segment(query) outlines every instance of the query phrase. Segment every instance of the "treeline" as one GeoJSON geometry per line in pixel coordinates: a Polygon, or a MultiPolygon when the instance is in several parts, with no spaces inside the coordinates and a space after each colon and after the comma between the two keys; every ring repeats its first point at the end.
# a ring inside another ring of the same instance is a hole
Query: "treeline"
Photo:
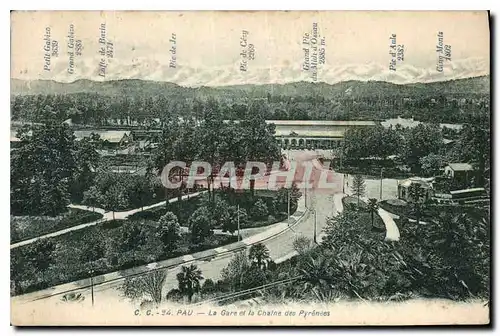
{"type": "Polygon", "coordinates": [[[258,104],[266,120],[382,120],[399,117],[410,118],[426,122],[457,123],[464,123],[469,116],[489,114],[489,95],[473,93],[457,96],[431,95],[413,96],[409,98],[402,96],[357,96],[343,95],[332,97],[325,95],[304,95],[294,96],[269,94],[260,98],[229,98],[222,96],[214,98],[181,98],[158,95],[154,96],[130,96],[126,95],[112,96],[96,93],[77,93],[73,94],[21,95],[12,97],[11,104],[12,120],[38,122],[50,119],[60,122],[70,118],[76,123],[95,126],[118,125],[129,125],[158,126],[154,119],[164,120],[173,117],[198,117],[207,101],[217,104],[217,108],[223,111],[226,119],[241,120],[252,105],[258,104]]]}
{"type": "Polygon", "coordinates": [[[490,122],[489,117],[483,118],[468,118],[462,129],[457,132],[453,132],[454,142],[446,143],[442,140],[451,133],[449,129],[441,128],[436,124],[427,124],[423,123],[413,128],[403,128],[399,126],[387,128],[382,127],[350,129],[346,132],[344,141],[334,150],[339,158],[343,157],[343,162],[336,161],[337,167],[343,166],[356,166],[360,167],[378,160],[381,164],[389,162],[403,164],[409,167],[412,173],[432,176],[439,173],[439,171],[445,164],[461,162],[474,164],[479,173],[474,184],[482,186],[489,175],[489,168],[491,160],[490,141],[490,122]]]}
{"type": "Polygon", "coordinates": [[[71,129],[65,125],[48,124],[43,126],[23,127],[18,133],[21,144],[11,151],[11,173],[10,184],[11,214],[16,215],[48,215],[53,216],[66,211],[66,206],[72,201],[82,199],[83,191],[90,187],[93,182],[93,172],[98,168],[99,156],[91,141],[87,139],[77,142],[71,129]]]}

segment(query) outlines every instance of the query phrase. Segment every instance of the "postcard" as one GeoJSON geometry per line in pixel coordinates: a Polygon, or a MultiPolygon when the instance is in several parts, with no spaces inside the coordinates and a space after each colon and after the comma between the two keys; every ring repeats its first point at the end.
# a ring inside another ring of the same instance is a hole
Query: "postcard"
{"type": "Polygon", "coordinates": [[[490,323],[490,197],[491,184],[490,27],[487,11],[15,11],[11,12],[10,255],[11,323],[16,326],[257,326],[486,325],[490,323]]]}

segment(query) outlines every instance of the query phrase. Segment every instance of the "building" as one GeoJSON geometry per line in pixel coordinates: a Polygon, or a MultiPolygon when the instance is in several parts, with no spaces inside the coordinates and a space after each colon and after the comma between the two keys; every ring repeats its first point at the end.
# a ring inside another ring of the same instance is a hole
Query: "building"
{"type": "Polygon", "coordinates": [[[105,148],[114,149],[120,148],[132,143],[133,141],[133,137],[131,131],[117,130],[79,130],[74,132],[77,141],[86,138],[91,138],[92,135],[97,135],[102,142],[105,148]]]}
{"type": "Polygon", "coordinates": [[[434,179],[432,178],[411,177],[405,180],[398,181],[398,198],[407,201],[416,201],[412,197],[410,190],[412,185],[418,184],[423,190],[423,197],[417,201],[423,202],[427,201],[434,195],[433,184],[434,179]]]}
{"type": "Polygon", "coordinates": [[[322,121],[300,120],[266,120],[266,123],[275,125],[275,136],[282,148],[300,148],[327,149],[334,148],[339,141],[343,138],[345,133],[348,129],[362,127],[374,127],[378,123],[374,121],[322,121]]]}
{"type": "MultiPolygon", "coordinates": [[[[394,128],[398,125],[403,128],[410,128],[410,129],[415,127],[422,123],[422,122],[415,120],[412,118],[403,118],[399,117],[397,118],[387,119],[385,120],[380,123],[383,127],[387,128],[394,127],[394,128]]],[[[456,131],[460,131],[461,130],[463,126],[462,124],[458,124],[440,123],[439,126],[441,128],[445,127],[452,130],[456,131]]]]}
{"type": "Polygon", "coordinates": [[[467,188],[471,183],[475,175],[475,169],[471,164],[467,163],[451,163],[444,167],[444,175],[451,180],[454,187],[454,189],[467,188]]]}

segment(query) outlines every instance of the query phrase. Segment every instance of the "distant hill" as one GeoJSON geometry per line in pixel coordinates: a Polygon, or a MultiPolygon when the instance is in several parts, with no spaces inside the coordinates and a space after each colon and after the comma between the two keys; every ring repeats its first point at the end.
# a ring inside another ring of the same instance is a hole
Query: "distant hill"
{"type": "Polygon", "coordinates": [[[265,98],[270,94],[290,97],[301,96],[321,96],[327,98],[342,97],[353,97],[422,96],[490,94],[490,76],[482,76],[469,78],[429,83],[397,84],[379,81],[347,81],[334,84],[301,82],[281,84],[243,85],[212,87],[185,87],[172,83],[167,82],[132,79],[103,81],[93,81],[84,79],[69,83],[63,83],[50,80],[40,80],[28,81],[16,79],[11,79],[11,95],[59,94],[92,93],[107,96],[157,96],[161,95],[169,97],[187,98],[198,97],[224,97],[230,99],[235,99],[248,97],[257,98],[265,98]]]}

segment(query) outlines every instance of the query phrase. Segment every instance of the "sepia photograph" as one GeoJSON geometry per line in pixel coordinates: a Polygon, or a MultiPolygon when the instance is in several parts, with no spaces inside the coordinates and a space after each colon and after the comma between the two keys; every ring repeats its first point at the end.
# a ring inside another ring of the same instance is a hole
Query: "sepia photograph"
{"type": "Polygon", "coordinates": [[[10,319],[13,326],[356,326],[489,325],[491,299],[491,187],[490,14],[485,11],[11,11],[10,124],[10,319]]]}

